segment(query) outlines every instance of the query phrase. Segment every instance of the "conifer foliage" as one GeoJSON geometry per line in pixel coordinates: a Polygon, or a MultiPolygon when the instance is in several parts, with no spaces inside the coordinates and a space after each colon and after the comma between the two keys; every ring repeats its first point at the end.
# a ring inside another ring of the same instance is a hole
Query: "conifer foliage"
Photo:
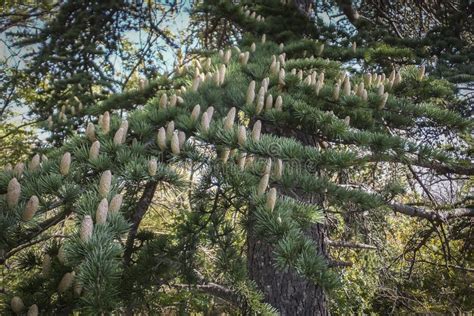
{"type": "MultiPolygon", "coordinates": [[[[87,111],[99,115],[81,132],[68,138],[61,147],[0,172],[0,261],[25,270],[13,288],[9,288],[4,312],[30,315],[60,313],[159,312],[161,300],[190,288],[218,298],[245,314],[324,315],[328,313],[327,301],[333,290],[340,286],[339,274],[342,263],[330,257],[328,239],[332,210],[361,210],[372,216],[388,215],[394,212],[436,223],[468,220],[474,216],[474,210],[465,204],[413,206],[402,188],[393,182],[372,191],[360,177],[349,183],[340,180],[341,171],[356,174],[372,166],[383,166],[375,170],[384,178],[384,165],[424,169],[434,175],[471,176],[474,172],[468,149],[472,122],[454,110],[443,108],[436,99],[457,103],[452,84],[426,72],[424,66],[396,66],[387,72],[349,69],[334,52],[346,49],[329,42],[316,41],[317,30],[313,21],[296,9],[291,1],[264,0],[233,4],[229,1],[207,0],[197,7],[195,14],[212,13],[228,19],[246,31],[238,45],[218,51],[203,51],[189,64],[177,65],[173,75],[164,79],[157,94],[146,98],[143,106],[122,115],[131,105],[123,106],[132,94],[149,95],[147,87],[113,97],[113,101],[99,103],[87,111]],[[172,195],[173,226],[164,233],[141,227],[146,214],[150,212],[157,196],[172,195]],[[419,141],[418,135],[439,130],[446,132],[438,144],[419,141]],[[455,141],[458,145],[446,151],[446,141],[455,141]],[[212,252],[211,259],[202,254],[206,251],[212,252]]],[[[349,49],[356,58],[363,43],[349,49]]]]}

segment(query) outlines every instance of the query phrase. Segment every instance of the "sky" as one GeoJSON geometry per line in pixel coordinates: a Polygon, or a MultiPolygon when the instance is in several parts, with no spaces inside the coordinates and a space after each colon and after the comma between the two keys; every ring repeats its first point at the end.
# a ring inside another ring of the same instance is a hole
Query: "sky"
{"type": "MultiPolygon", "coordinates": [[[[177,35],[176,42],[185,52],[183,40],[179,35],[186,35],[185,32],[190,20],[191,0],[179,0],[180,11],[162,25],[163,28],[169,28],[172,33],[177,35]]],[[[5,32],[0,35],[0,61],[7,60],[10,67],[18,63],[24,67],[26,60],[21,56],[38,47],[33,45],[25,48],[12,48],[12,43],[11,38],[7,37],[5,32]],[[11,49],[13,49],[13,56],[11,49]]],[[[159,61],[159,66],[166,71],[170,71],[176,59],[177,49],[166,44],[161,38],[157,44],[163,48],[161,52],[163,59],[159,61]]],[[[140,47],[140,43],[146,39],[146,30],[139,31],[130,31],[125,34],[125,38],[136,45],[136,47],[140,47]]],[[[25,120],[30,119],[27,115],[28,108],[17,106],[13,108],[16,114],[10,121],[20,123],[25,120]]],[[[124,65],[118,56],[115,60],[115,72],[121,73],[124,65]]],[[[328,13],[324,13],[318,17],[327,23],[330,21],[328,13]]],[[[169,3],[169,0],[158,0],[163,3],[165,2],[169,3]]],[[[38,21],[39,27],[42,22],[38,21]]],[[[9,31],[15,31],[14,28],[9,31]]]]}
{"type": "MultiPolygon", "coordinates": [[[[0,62],[6,62],[11,67],[17,64],[24,68],[27,59],[22,56],[39,46],[33,45],[20,48],[14,47],[14,43],[10,37],[8,37],[6,32],[0,33],[0,62]]],[[[181,2],[181,11],[164,24],[163,27],[167,27],[175,34],[181,34],[185,31],[190,19],[189,10],[191,7],[190,0],[185,0],[181,2]]],[[[159,65],[167,71],[171,69],[176,58],[177,50],[171,47],[164,42],[164,40],[160,39],[157,44],[163,47],[163,51],[161,51],[163,58],[159,65]]],[[[15,115],[7,120],[8,122],[17,123],[21,123],[26,120],[30,119],[27,114],[29,108],[18,105],[11,108],[15,114],[15,115]]],[[[146,38],[146,34],[145,31],[130,31],[125,34],[125,38],[133,43],[138,47],[140,46],[140,42],[146,38]]],[[[115,65],[116,72],[121,72],[122,66],[121,62],[117,57],[115,65]]],[[[178,36],[176,40],[181,47],[182,44],[182,39],[178,36]]],[[[13,32],[19,30],[12,27],[9,31],[13,32]]]]}

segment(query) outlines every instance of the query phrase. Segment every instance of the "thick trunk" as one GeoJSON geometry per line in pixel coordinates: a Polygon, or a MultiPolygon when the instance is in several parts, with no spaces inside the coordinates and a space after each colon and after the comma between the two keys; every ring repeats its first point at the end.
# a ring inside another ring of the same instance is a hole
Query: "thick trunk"
{"type": "MultiPolygon", "coordinates": [[[[256,283],[265,296],[265,301],[277,309],[282,316],[295,316],[304,315],[310,316],[329,315],[325,293],[320,287],[298,275],[293,271],[282,271],[275,268],[273,257],[273,247],[250,232],[247,239],[247,244],[248,248],[247,252],[249,275],[256,283]]],[[[324,234],[324,227],[321,225],[314,225],[308,233],[315,241],[321,254],[325,255],[324,234]]]]}
{"type": "MultiPolygon", "coordinates": [[[[329,315],[329,312],[326,295],[321,287],[299,275],[294,270],[284,271],[280,270],[275,267],[273,251],[274,247],[255,235],[250,224],[247,239],[247,261],[249,274],[250,278],[254,281],[265,296],[265,302],[270,304],[278,310],[280,316],[324,316],[329,315]]],[[[262,133],[283,136],[297,139],[304,144],[308,146],[318,146],[318,140],[305,134],[287,130],[271,125],[263,124],[262,129],[262,133]]],[[[314,242],[320,255],[327,258],[325,239],[326,231],[326,226],[319,224],[314,224],[306,233],[314,242]]],[[[299,198],[305,202],[321,205],[323,197],[318,195],[305,195],[302,191],[299,198]]],[[[250,211],[249,217],[252,224],[252,215],[250,211]]],[[[283,188],[278,191],[283,193],[283,188]]]]}

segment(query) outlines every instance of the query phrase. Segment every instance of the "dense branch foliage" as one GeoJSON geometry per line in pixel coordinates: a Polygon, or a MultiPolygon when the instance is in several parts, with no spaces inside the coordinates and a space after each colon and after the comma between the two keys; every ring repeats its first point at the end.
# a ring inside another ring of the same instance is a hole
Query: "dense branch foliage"
{"type": "MultiPolygon", "coordinates": [[[[12,276],[5,291],[4,313],[19,313],[38,310],[42,313],[159,313],[180,302],[182,312],[209,311],[210,302],[204,307],[200,298],[211,296],[217,300],[215,308],[247,314],[275,314],[279,311],[268,303],[269,293],[251,275],[247,257],[249,244],[269,245],[272,264],[267,271],[281,271],[316,285],[334,303],[334,313],[386,312],[394,308],[416,312],[414,304],[404,306],[406,297],[390,291],[397,288],[391,267],[366,277],[367,282],[386,271],[385,286],[379,290],[380,305],[345,303],[340,288],[346,286],[354,293],[350,272],[383,266],[372,259],[360,262],[354,253],[338,250],[349,248],[385,255],[398,247],[389,240],[413,221],[419,226],[412,239],[407,240],[403,255],[413,254],[413,265],[421,261],[436,267],[441,264],[417,256],[421,248],[435,236],[441,238],[443,264],[447,271],[471,271],[472,257],[471,246],[473,209],[470,188],[474,167],[472,163],[472,120],[467,116],[468,100],[458,98],[456,85],[440,77],[435,66],[417,65],[423,57],[415,50],[398,42],[389,47],[363,41],[348,48],[327,36],[332,30],[321,31],[321,26],[290,1],[248,1],[237,5],[228,1],[208,0],[195,7],[196,22],[217,16],[239,33],[237,46],[211,51],[223,43],[204,37],[205,49],[194,52],[192,61],[177,65],[172,75],[156,77],[140,86],[97,102],[90,100],[85,111],[92,119],[74,135],[68,135],[62,145],[15,167],[7,166],[0,176],[0,260],[12,276]],[[314,239],[314,229],[323,232],[324,239],[314,239]],[[450,238],[459,242],[451,251],[450,238]]],[[[460,310],[470,310],[472,289],[462,286],[456,298],[460,310]]],[[[100,25],[113,46],[115,34],[107,32],[108,23],[101,19],[100,25]]],[[[79,62],[96,62],[96,58],[78,53],[79,62]]],[[[90,6],[72,10],[86,19],[90,6]]],[[[72,2],[61,10],[83,5],[87,2],[72,2]]],[[[67,52],[67,44],[53,47],[67,52]]],[[[61,64],[74,70],[77,64],[61,64]]],[[[454,69],[459,77],[462,67],[454,69]]],[[[63,93],[56,85],[52,91],[63,93]]]]}
{"type": "MultiPolygon", "coordinates": [[[[0,11],[0,29],[5,36],[4,42],[11,55],[2,67],[5,71],[17,64],[23,74],[23,82],[19,83],[21,90],[25,91],[17,101],[30,107],[32,116],[52,132],[51,139],[56,144],[61,144],[64,137],[89,120],[86,109],[91,106],[131,87],[144,85],[146,78],[155,78],[162,69],[163,53],[167,47],[177,48],[175,35],[170,30],[170,20],[184,4],[164,4],[160,2],[98,1],[59,1],[51,4],[46,1],[37,7],[28,3],[6,4],[0,11]],[[25,98],[25,92],[30,94],[25,98]]],[[[17,75],[4,85],[12,85],[17,75]]]]}

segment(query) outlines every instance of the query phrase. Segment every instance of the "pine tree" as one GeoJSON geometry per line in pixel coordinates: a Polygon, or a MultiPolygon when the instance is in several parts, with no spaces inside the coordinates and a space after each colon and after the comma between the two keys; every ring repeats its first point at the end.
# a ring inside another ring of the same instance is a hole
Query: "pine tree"
{"type": "MultiPolygon", "coordinates": [[[[1,61],[2,79],[10,79],[0,86],[3,102],[2,107],[9,103],[6,99],[14,98],[18,104],[28,105],[31,110],[28,114],[42,127],[48,130],[48,141],[59,146],[63,140],[90,119],[89,107],[131,87],[143,86],[146,77],[154,80],[158,74],[163,47],[179,48],[174,40],[174,36],[167,26],[169,19],[174,19],[174,14],[182,8],[183,4],[157,1],[140,2],[83,0],[79,2],[69,1],[59,1],[55,2],[41,1],[35,4],[20,2],[5,2],[0,9],[0,32],[5,35],[5,49],[13,55],[1,61]],[[133,32],[138,32],[146,28],[147,38],[137,44],[128,36],[133,32]]],[[[155,88],[150,85],[147,93],[143,93],[140,98],[150,97],[155,88]]]]}
{"type": "Polygon", "coordinates": [[[345,49],[330,41],[315,41],[318,31],[314,22],[291,1],[261,0],[235,5],[228,1],[208,0],[198,6],[195,14],[211,13],[230,20],[246,31],[238,46],[218,51],[200,51],[190,64],[178,65],[173,75],[160,81],[158,93],[149,99],[150,87],[116,95],[88,110],[99,117],[84,132],[70,137],[62,146],[31,162],[4,171],[0,176],[1,263],[16,260],[29,270],[8,293],[6,313],[23,313],[30,309],[45,313],[157,312],[159,301],[180,288],[192,288],[223,300],[244,314],[327,315],[331,291],[339,286],[338,268],[347,264],[330,257],[329,221],[333,220],[332,210],[358,210],[374,216],[384,216],[394,212],[432,222],[468,221],[474,214],[467,200],[459,204],[441,205],[425,202],[421,207],[410,204],[404,189],[395,180],[372,191],[363,178],[353,176],[370,167],[385,180],[384,167],[423,169],[436,176],[465,177],[474,173],[470,157],[472,121],[455,110],[443,108],[439,98],[463,108],[467,102],[457,99],[452,84],[433,75],[422,66],[395,64],[393,71],[382,64],[379,71],[364,71],[347,67],[342,61],[365,50],[376,56],[417,59],[410,48],[381,50],[358,43],[345,49]],[[140,226],[158,195],[174,197],[168,206],[176,213],[172,228],[162,234],[140,226]],[[145,99],[144,106],[120,116],[131,99],[145,99]],[[443,135],[434,143],[423,142],[424,135],[443,135]],[[206,257],[203,247],[213,253],[212,259],[206,257]]]}

